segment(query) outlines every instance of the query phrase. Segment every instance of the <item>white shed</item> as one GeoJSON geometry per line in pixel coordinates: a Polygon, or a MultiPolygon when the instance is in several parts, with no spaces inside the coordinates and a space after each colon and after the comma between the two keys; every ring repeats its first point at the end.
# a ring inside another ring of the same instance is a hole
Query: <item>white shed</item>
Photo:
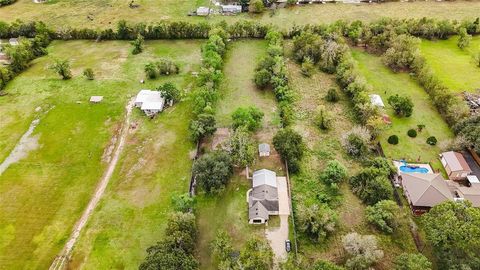
{"type": "Polygon", "coordinates": [[[372,105],[384,108],[385,106],[383,102],[381,97],[377,94],[370,94],[370,96],[369,94],[370,100],[372,104],[372,105]]]}
{"type": "Polygon", "coordinates": [[[270,156],[270,145],[266,143],[261,143],[262,144],[259,144],[258,148],[260,158],[261,157],[266,157],[270,156]]]}
{"type": "Polygon", "coordinates": [[[94,103],[98,103],[102,101],[103,100],[103,96],[91,96],[90,101],[90,102],[94,103]]]}
{"type": "Polygon", "coordinates": [[[207,16],[211,13],[211,9],[207,7],[199,7],[196,12],[197,16],[207,16]]]}
{"type": "Polygon", "coordinates": [[[222,14],[223,13],[230,13],[234,14],[241,13],[242,11],[242,6],[238,5],[221,5],[222,14]]]}

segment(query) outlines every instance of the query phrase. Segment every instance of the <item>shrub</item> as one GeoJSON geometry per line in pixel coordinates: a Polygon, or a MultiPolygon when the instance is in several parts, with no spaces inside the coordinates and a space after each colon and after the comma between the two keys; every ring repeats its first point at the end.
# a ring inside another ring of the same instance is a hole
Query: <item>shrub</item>
{"type": "Polygon", "coordinates": [[[247,166],[252,165],[255,159],[256,152],[256,148],[253,140],[251,137],[251,135],[242,128],[240,128],[235,130],[228,143],[229,147],[229,151],[232,157],[233,161],[236,166],[243,167],[247,166]]]}
{"type": "Polygon", "coordinates": [[[273,139],[273,145],[284,161],[286,161],[289,169],[291,173],[295,173],[299,169],[300,161],[304,154],[305,146],[301,135],[291,129],[280,129],[275,135],[273,139]]]}
{"type": "Polygon", "coordinates": [[[301,73],[306,77],[311,77],[312,74],[315,68],[313,61],[310,57],[306,57],[303,62],[301,66],[301,73]]]}
{"type": "Polygon", "coordinates": [[[313,240],[317,242],[321,242],[334,232],[338,222],[338,217],[335,211],[331,210],[327,205],[323,204],[314,204],[310,206],[298,205],[297,213],[298,219],[298,226],[299,230],[309,236],[313,240]]]}
{"type": "Polygon", "coordinates": [[[178,65],[171,60],[169,59],[163,58],[156,62],[155,64],[157,68],[158,74],[163,75],[179,74],[179,69],[178,65]]]}
{"type": "Polygon", "coordinates": [[[169,82],[168,82],[156,88],[158,89],[157,90],[161,92],[162,97],[164,97],[167,102],[173,101],[171,102],[175,103],[178,102],[180,98],[180,91],[173,83],[169,82]]]}
{"type": "Polygon", "coordinates": [[[176,194],[171,197],[172,205],[175,211],[186,213],[192,211],[194,211],[196,203],[196,201],[195,197],[191,197],[189,193],[186,193],[182,194],[176,194]]]}
{"type": "Polygon", "coordinates": [[[357,126],[342,136],[342,145],[348,154],[353,157],[360,158],[367,154],[371,148],[370,141],[371,135],[369,131],[365,128],[361,126],[357,126]]]}
{"type": "MultiPolygon", "coordinates": [[[[270,245],[266,239],[260,238],[257,236],[251,236],[247,241],[244,246],[240,253],[239,262],[236,266],[241,265],[241,268],[245,270],[264,270],[273,269],[274,262],[273,261],[274,254],[270,245]]],[[[238,269],[236,267],[232,269],[238,269]]],[[[226,269],[230,269],[232,268],[224,268],[226,269]]]]}
{"type": "Polygon", "coordinates": [[[323,130],[327,130],[331,128],[332,127],[334,118],[332,116],[326,108],[322,105],[320,105],[317,109],[317,114],[315,118],[315,122],[318,127],[323,130]]]}
{"type": "Polygon", "coordinates": [[[193,140],[196,141],[203,138],[203,137],[211,135],[216,131],[216,122],[215,117],[213,114],[209,113],[202,113],[198,115],[196,119],[192,121],[189,127],[191,134],[193,140]]]}
{"type": "Polygon", "coordinates": [[[395,36],[390,42],[390,45],[383,57],[383,60],[385,64],[394,70],[398,70],[402,69],[411,68],[419,53],[418,45],[421,41],[417,38],[404,34],[395,36]]]}
{"type": "Polygon", "coordinates": [[[268,70],[264,69],[261,69],[255,72],[255,74],[254,81],[257,87],[261,89],[265,88],[266,87],[270,84],[271,76],[270,72],[268,70]]]}
{"type": "Polygon", "coordinates": [[[415,129],[412,129],[408,130],[407,134],[409,137],[414,138],[417,136],[417,131],[415,129]]]}
{"type": "Polygon", "coordinates": [[[71,78],[72,76],[70,68],[70,62],[67,60],[65,60],[55,59],[53,64],[49,66],[49,70],[50,69],[54,71],[59,75],[60,75],[63,80],[67,80],[71,78]]]}
{"type": "Polygon", "coordinates": [[[360,173],[352,177],[351,177],[349,181],[353,191],[359,198],[367,204],[372,205],[382,200],[388,200],[392,198],[393,194],[393,189],[389,180],[387,172],[383,169],[372,167],[363,169],[360,173]]]}
{"type": "Polygon", "coordinates": [[[347,170],[340,162],[336,160],[331,160],[333,161],[329,161],[325,169],[320,175],[320,179],[325,183],[330,185],[335,184],[339,184],[345,180],[347,176],[347,170]]]}
{"type": "Polygon", "coordinates": [[[429,261],[423,254],[419,253],[402,253],[401,255],[397,256],[394,262],[395,268],[393,269],[398,270],[430,270],[432,269],[432,265],[429,261]]]}
{"type": "Polygon", "coordinates": [[[195,161],[194,166],[193,164],[192,172],[198,185],[207,193],[215,193],[223,189],[229,181],[233,173],[233,167],[232,160],[228,152],[222,151],[216,151],[204,155],[195,161]]]}
{"type": "Polygon", "coordinates": [[[459,38],[457,44],[458,47],[463,50],[464,49],[470,45],[470,42],[472,38],[472,36],[468,34],[466,29],[465,28],[461,28],[459,31],[459,38]]]}
{"type": "Polygon", "coordinates": [[[435,136],[431,136],[427,138],[426,143],[433,146],[437,144],[437,140],[435,136]]]}
{"type": "Polygon", "coordinates": [[[329,89],[326,96],[325,97],[326,101],[331,102],[337,102],[339,99],[339,95],[336,89],[332,87],[333,88],[329,88],[329,89]]]}
{"type": "Polygon", "coordinates": [[[389,144],[396,145],[399,143],[399,139],[397,135],[392,135],[387,139],[389,140],[387,140],[389,144]]]}
{"type": "Polygon", "coordinates": [[[265,5],[264,7],[264,2],[261,0],[251,0],[249,6],[249,12],[254,13],[261,13],[264,11],[265,5]]]}
{"type": "Polygon", "coordinates": [[[86,68],[83,72],[84,77],[89,80],[94,80],[94,73],[92,69],[90,68],[86,68]]]}
{"type": "Polygon", "coordinates": [[[367,207],[365,213],[367,221],[381,231],[389,234],[393,233],[398,226],[398,214],[400,210],[398,206],[394,201],[388,200],[384,200],[376,203],[375,205],[367,207]]]}
{"type": "Polygon", "coordinates": [[[382,250],[377,247],[377,241],[375,236],[371,235],[361,235],[357,233],[353,232],[346,235],[342,239],[343,246],[348,256],[348,258],[345,265],[347,269],[356,270],[366,270],[383,258],[384,254],[382,250]]]}
{"type": "Polygon", "coordinates": [[[157,72],[156,65],[152,63],[149,63],[145,65],[144,70],[147,77],[147,78],[151,79],[155,79],[157,76],[157,72]]]}
{"type": "Polygon", "coordinates": [[[410,117],[412,114],[414,105],[409,97],[405,97],[399,96],[398,94],[394,96],[390,96],[387,101],[389,105],[391,105],[396,115],[401,116],[410,117]]]}
{"type": "Polygon", "coordinates": [[[243,128],[247,129],[249,131],[254,131],[258,129],[261,125],[264,113],[257,108],[252,106],[248,107],[244,107],[238,108],[232,113],[232,121],[233,121],[232,125],[234,129],[243,128]]]}
{"type": "Polygon", "coordinates": [[[138,34],[137,38],[133,41],[131,43],[132,47],[133,45],[132,54],[134,54],[135,55],[141,53],[143,50],[144,41],[144,37],[142,35],[138,34]]]}

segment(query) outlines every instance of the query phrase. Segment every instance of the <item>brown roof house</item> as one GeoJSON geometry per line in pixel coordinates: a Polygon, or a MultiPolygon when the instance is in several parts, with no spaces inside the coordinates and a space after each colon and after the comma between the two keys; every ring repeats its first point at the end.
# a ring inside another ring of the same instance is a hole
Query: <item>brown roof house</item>
{"type": "Polygon", "coordinates": [[[453,193],[455,201],[463,201],[467,200],[471,202],[474,207],[480,207],[480,182],[476,176],[470,175],[467,178],[466,185],[461,184],[458,182],[453,181],[449,181],[449,186],[453,193]]]}
{"type": "Polygon", "coordinates": [[[453,200],[453,195],[449,188],[447,183],[440,174],[409,173],[401,173],[403,190],[405,194],[414,214],[422,214],[428,211],[430,208],[448,200],[453,200]]]}
{"type": "Polygon", "coordinates": [[[472,171],[469,166],[462,154],[457,152],[449,151],[450,152],[445,152],[440,155],[441,162],[445,169],[447,173],[450,180],[462,180],[466,179],[468,175],[472,173],[472,171]]]}
{"type": "Polygon", "coordinates": [[[276,172],[265,169],[254,171],[252,181],[252,189],[248,190],[247,194],[247,198],[249,209],[249,224],[262,224],[268,221],[270,215],[279,215],[279,201],[276,172]]]}

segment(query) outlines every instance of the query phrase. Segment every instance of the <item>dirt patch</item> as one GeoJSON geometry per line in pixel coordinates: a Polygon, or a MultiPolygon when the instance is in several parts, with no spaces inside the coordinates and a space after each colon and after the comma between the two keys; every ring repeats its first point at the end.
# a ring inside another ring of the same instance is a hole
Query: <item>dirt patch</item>
{"type": "Polygon", "coordinates": [[[31,123],[27,131],[23,134],[21,138],[14,148],[4,161],[0,165],[0,175],[12,164],[13,164],[28,156],[28,153],[39,148],[38,139],[39,139],[39,135],[32,136],[33,131],[40,122],[40,119],[34,119],[31,123]]]}

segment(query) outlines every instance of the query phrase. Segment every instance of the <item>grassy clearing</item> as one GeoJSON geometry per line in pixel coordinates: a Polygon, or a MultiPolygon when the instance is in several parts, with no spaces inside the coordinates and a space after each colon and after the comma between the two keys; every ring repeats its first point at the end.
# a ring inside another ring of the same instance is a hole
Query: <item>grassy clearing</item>
{"type": "MultiPolygon", "coordinates": [[[[103,172],[105,164],[102,160],[102,155],[112,136],[117,130],[128,98],[140,88],[157,85],[161,80],[141,84],[137,82],[143,77],[143,65],[158,56],[176,56],[184,72],[188,72],[192,64],[200,61],[199,51],[200,41],[164,42],[148,42],[145,54],[134,56],[129,55],[130,45],[126,42],[103,42],[75,41],[71,42],[54,42],[49,48],[49,55],[35,60],[32,66],[9,84],[6,89],[7,96],[0,98],[0,138],[10,138],[0,145],[1,161],[11,151],[32,120],[43,112],[34,112],[38,105],[45,109],[53,107],[42,119],[33,135],[39,136],[39,149],[31,152],[27,158],[11,166],[0,178],[0,231],[5,232],[0,239],[0,265],[6,269],[30,269],[47,268],[67,239],[73,225],[81,214],[103,172]],[[52,62],[53,57],[71,59],[74,78],[68,81],[63,81],[45,67],[52,62]],[[98,79],[89,82],[79,75],[85,67],[93,67],[98,79]],[[88,104],[90,95],[104,95],[104,101],[99,104],[88,104]]],[[[156,239],[150,237],[163,222],[145,215],[144,223],[152,223],[156,228],[137,226],[138,230],[145,232],[144,236],[134,229],[124,230],[117,224],[113,228],[97,223],[102,228],[116,232],[116,237],[109,239],[93,238],[100,242],[118,241],[108,250],[115,254],[120,254],[119,250],[129,250],[116,265],[124,264],[127,268],[135,267],[144,254],[144,249],[156,239]],[[125,234],[135,235],[137,241],[144,241],[145,245],[132,244],[120,241],[125,234]]],[[[138,206],[135,201],[124,195],[122,204],[117,203],[115,215],[132,218],[123,220],[128,223],[135,219],[135,209],[144,208],[147,204],[138,206]],[[119,206],[129,205],[128,209],[119,206]]],[[[179,123],[171,124],[181,126],[185,132],[171,135],[181,141],[184,148],[191,146],[186,139],[187,105],[172,110],[179,123]],[[178,117],[174,110],[180,111],[178,117]]],[[[148,202],[149,194],[139,195],[145,189],[146,178],[128,181],[130,186],[123,191],[130,192],[148,202]]],[[[188,150],[180,149],[179,153],[185,153],[185,162],[178,155],[173,159],[180,164],[178,171],[189,172],[188,150]]],[[[157,131],[154,124],[147,122],[144,127],[140,126],[138,133],[143,131],[145,140],[153,141],[151,130],[157,131]]],[[[184,191],[186,184],[175,178],[180,184],[167,184],[168,188],[184,191]]],[[[152,166],[154,175],[161,175],[161,167],[152,166]]],[[[171,79],[179,83],[183,81],[184,74],[171,79]]],[[[165,130],[158,130],[158,137],[165,138],[165,130]]],[[[114,220],[105,215],[104,222],[109,224],[114,220]]],[[[155,141],[156,149],[163,150],[160,142],[155,141]]],[[[102,203],[102,209],[108,208],[108,200],[102,203]]],[[[181,173],[171,174],[168,178],[178,177],[181,173]]],[[[150,162],[164,158],[153,156],[150,162]]],[[[177,143],[164,139],[165,144],[177,143]]],[[[166,117],[162,116],[154,122],[159,122],[166,117]]],[[[92,262],[83,257],[82,262],[92,262]]],[[[171,169],[172,161],[167,161],[171,169]]],[[[136,226],[133,222],[127,226],[136,226]]],[[[91,246],[97,250],[98,245],[91,246]]]]}
{"type": "Polygon", "coordinates": [[[405,159],[409,161],[413,161],[430,162],[436,170],[442,167],[438,159],[438,154],[441,152],[440,145],[454,136],[445,122],[435,108],[426,92],[406,73],[395,73],[382,64],[380,57],[374,56],[355,48],[352,52],[358,64],[359,70],[373,87],[372,93],[380,94],[386,106],[386,112],[390,117],[392,121],[392,125],[386,128],[379,137],[380,142],[382,145],[386,156],[395,159],[405,159]],[[395,116],[392,109],[387,103],[387,98],[395,94],[409,96],[414,104],[413,113],[411,117],[407,117],[400,118],[395,116]],[[427,127],[414,138],[408,137],[407,132],[410,129],[416,129],[418,124],[423,124],[427,127]],[[388,137],[395,134],[399,137],[399,145],[392,145],[387,143],[388,137]],[[426,139],[430,136],[435,136],[438,141],[438,145],[434,146],[426,145],[426,139]]]}
{"type": "Polygon", "coordinates": [[[480,68],[475,65],[472,55],[480,51],[480,36],[475,36],[472,40],[469,47],[462,51],[457,45],[458,37],[453,37],[447,40],[440,40],[436,41],[422,40],[421,47],[421,51],[428,63],[442,82],[451,90],[456,93],[465,91],[472,92],[480,88],[480,82],[478,79],[480,75],[480,68]]]}
{"type": "Polygon", "coordinates": [[[0,8],[0,19],[8,21],[13,21],[17,19],[27,20],[41,20],[58,27],[66,25],[74,27],[105,28],[115,26],[116,22],[122,19],[133,22],[155,22],[163,19],[174,20],[185,20],[197,22],[205,21],[216,22],[224,20],[228,22],[232,22],[244,19],[270,23],[285,29],[291,27],[295,24],[329,23],[338,20],[360,20],[369,21],[376,20],[381,17],[402,18],[418,18],[427,17],[443,19],[471,19],[477,17],[480,6],[480,2],[475,1],[433,2],[425,2],[421,1],[408,3],[400,2],[377,4],[343,4],[307,5],[278,10],[274,13],[268,11],[261,15],[244,14],[237,16],[212,16],[208,18],[198,17],[188,17],[187,13],[201,6],[210,5],[208,0],[197,0],[193,1],[183,0],[178,1],[170,0],[157,1],[151,0],[138,0],[134,3],[141,4],[139,8],[132,9],[127,6],[130,1],[121,0],[98,0],[94,1],[82,0],[77,1],[57,0],[51,0],[46,4],[36,4],[29,0],[19,0],[14,4],[0,8]]]}
{"type": "MultiPolygon", "coordinates": [[[[334,76],[317,71],[310,79],[302,76],[298,65],[290,61],[288,65],[289,75],[291,85],[299,97],[296,106],[297,119],[294,128],[302,134],[307,143],[308,149],[307,155],[304,159],[301,173],[292,177],[292,185],[294,202],[315,203],[321,203],[322,195],[328,195],[331,191],[322,183],[318,179],[318,174],[330,160],[336,159],[346,166],[351,176],[360,170],[360,164],[346,156],[340,142],[341,136],[354,126],[353,117],[349,100],[337,87],[334,76]],[[325,132],[315,126],[314,119],[316,108],[321,104],[336,117],[332,130],[325,132]],[[323,99],[330,87],[336,88],[341,97],[338,103],[330,103],[323,99]]],[[[300,234],[299,241],[299,250],[312,260],[321,258],[342,264],[344,254],[341,239],[344,234],[354,231],[363,234],[373,234],[378,237],[380,246],[385,251],[385,257],[375,269],[391,269],[393,259],[399,254],[406,251],[415,251],[415,247],[406,223],[408,209],[403,210],[406,216],[401,220],[404,222],[397,233],[391,236],[381,234],[366,223],[364,216],[365,205],[353,194],[348,185],[344,184],[340,189],[340,195],[334,195],[335,200],[329,203],[335,207],[339,217],[340,226],[335,235],[323,243],[314,243],[300,234]]]]}

